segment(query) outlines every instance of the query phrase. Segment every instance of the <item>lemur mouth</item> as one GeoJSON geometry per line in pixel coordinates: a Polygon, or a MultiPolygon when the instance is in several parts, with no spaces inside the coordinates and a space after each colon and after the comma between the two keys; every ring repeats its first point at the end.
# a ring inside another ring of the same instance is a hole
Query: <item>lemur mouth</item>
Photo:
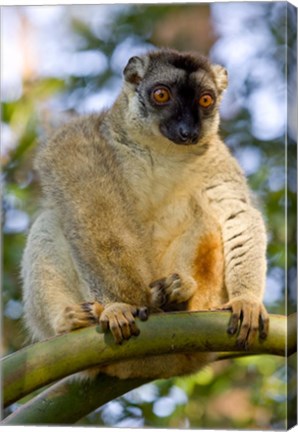
{"type": "Polygon", "coordinates": [[[198,138],[194,139],[196,140],[189,140],[185,141],[183,140],[171,139],[172,142],[177,145],[181,145],[185,146],[196,145],[198,142],[198,138]]]}
{"type": "Polygon", "coordinates": [[[198,131],[193,129],[187,128],[185,126],[181,125],[174,129],[167,128],[164,124],[160,126],[160,131],[164,136],[175,144],[180,145],[188,146],[191,145],[195,145],[198,143],[199,139],[199,133],[198,131]]]}

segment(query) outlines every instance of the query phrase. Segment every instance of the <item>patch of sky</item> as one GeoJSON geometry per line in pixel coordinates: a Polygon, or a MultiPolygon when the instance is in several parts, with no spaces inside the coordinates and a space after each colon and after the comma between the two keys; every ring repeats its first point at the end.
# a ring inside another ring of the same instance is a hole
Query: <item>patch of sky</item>
{"type": "Polygon", "coordinates": [[[146,53],[149,49],[153,49],[155,47],[151,44],[142,42],[135,36],[128,37],[118,44],[113,53],[111,60],[111,65],[113,70],[117,73],[123,74],[122,72],[127,63],[128,59],[128,52],[130,57],[146,53]]]}
{"type": "Polygon", "coordinates": [[[124,410],[120,402],[118,401],[111,401],[103,407],[102,412],[102,417],[105,424],[110,425],[114,425],[115,423],[116,422],[121,420],[124,412],[124,410]]]}
{"type": "Polygon", "coordinates": [[[6,234],[19,233],[23,232],[28,228],[30,223],[30,219],[27,213],[18,209],[10,209],[5,212],[5,220],[3,228],[3,232],[6,234]]]}
{"type": "Polygon", "coordinates": [[[269,305],[274,303],[280,300],[282,293],[282,288],[284,285],[284,270],[278,267],[272,267],[268,272],[266,282],[266,288],[265,292],[264,299],[265,304],[269,305]]]}
{"type": "Polygon", "coordinates": [[[260,149],[256,147],[248,146],[249,147],[239,148],[234,151],[234,154],[241,166],[245,172],[246,175],[250,175],[255,173],[256,172],[257,172],[260,167],[262,160],[262,153],[260,149]]]}
{"type": "MultiPolygon", "coordinates": [[[[229,77],[229,86],[221,108],[223,118],[230,119],[242,108],[248,109],[252,118],[252,132],[256,138],[263,140],[271,140],[279,137],[285,132],[286,116],[286,103],[283,72],[280,68],[279,63],[272,59],[277,57],[277,52],[274,52],[274,40],[269,28],[263,25],[262,17],[268,9],[268,5],[257,3],[252,4],[246,3],[216,3],[211,5],[212,16],[216,32],[221,36],[211,49],[211,60],[222,64],[228,69],[229,77]]],[[[282,47],[278,57],[283,56],[284,48],[282,47]]]]}
{"type": "Polygon", "coordinates": [[[13,320],[15,320],[20,319],[23,314],[23,307],[21,302],[20,301],[12,300],[12,299],[8,301],[5,307],[4,314],[7,317],[13,320]]]}
{"type": "Polygon", "coordinates": [[[176,407],[176,404],[173,398],[166,396],[167,397],[162,397],[157,400],[154,404],[153,407],[153,413],[159,417],[166,417],[172,414],[176,407]]]}
{"type": "Polygon", "coordinates": [[[151,403],[157,399],[158,397],[158,389],[155,385],[150,383],[151,384],[146,384],[137,389],[135,389],[131,391],[124,396],[124,398],[129,400],[131,402],[137,404],[144,403],[151,403]]]}

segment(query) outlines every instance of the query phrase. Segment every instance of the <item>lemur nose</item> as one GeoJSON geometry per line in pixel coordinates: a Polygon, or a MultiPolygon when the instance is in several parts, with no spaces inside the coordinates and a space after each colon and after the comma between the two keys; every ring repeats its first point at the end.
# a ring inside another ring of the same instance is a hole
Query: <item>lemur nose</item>
{"type": "Polygon", "coordinates": [[[187,141],[189,139],[190,135],[190,131],[185,125],[181,125],[179,128],[179,134],[182,141],[187,141]]]}
{"type": "Polygon", "coordinates": [[[198,137],[198,132],[195,130],[183,124],[179,126],[179,134],[181,141],[186,142],[188,141],[194,143],[197,141],[198,137]]]}

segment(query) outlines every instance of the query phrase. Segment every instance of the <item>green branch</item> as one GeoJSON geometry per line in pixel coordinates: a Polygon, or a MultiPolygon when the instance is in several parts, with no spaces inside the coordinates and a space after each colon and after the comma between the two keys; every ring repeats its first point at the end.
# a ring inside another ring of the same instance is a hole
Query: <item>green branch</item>
{"type": "MultiPolygon", "coordinates": [[[[227,335],[226,330],[230,316],[230,312],[180,312],[155,315],[151,317],[147,323],[138,323],[142,333],[137,338],[133,338],[119,346],[114,343],[111,336],[102,334],[99,327],[95,326],[80,330],[29,346],[7,357],[2,360],[2,369],[4,381],[4,405],[9,405],[35,390],[64,377],[92,366],[104,364],[124,359],[142,357],[150,355],[178,352],[193,352],[198,351],[229,352],[240,351],[236,346],[236,338],[227,335]]],[[[264,341],[256,340],[249,353],[264,353],[284,356],[295,351],[296,341],[295,335],[296,323],[294,316],[287,320],[285,316],[271,315],[269,337],[264,341]],[[288,347],[286,343],[287,337],[287,325],[292,329],[288,334],[288,347]]]]}
{"type": "Polygon", "coordinates": [[[105,375],[99,375],[96,379],[92,380],[84,381],[75,380],[71,377],[66,378],[53,385],[23,405],[0,423],[1,425],[71,425],[106,403],[126,393],[131,390],[144,384],[150,381],[150,379],[131,379],[123,380],[105,375]]]}

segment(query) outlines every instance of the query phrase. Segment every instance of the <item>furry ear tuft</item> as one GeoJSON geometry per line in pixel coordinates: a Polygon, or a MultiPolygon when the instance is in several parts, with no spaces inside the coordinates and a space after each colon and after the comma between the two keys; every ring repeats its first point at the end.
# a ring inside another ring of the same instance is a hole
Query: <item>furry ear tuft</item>
{"type": "Polygon", "coordinates": [[[142,57],[135,56],[131,58],[130,58],[123,72],[125,80],[130,83],[136,85],[137,85],[141,82],[144,77],[145,73],[145,64],[144,59],[140,58],[142,57]]]}
{"type": "Polygon", "coordinates": [[[212,70],[214,75],[216,85],[220,93],[221,93],[227,88],[228,84],[228,75],[227,71],[223,66],[217,65],[211,65],[212,70]]]}

